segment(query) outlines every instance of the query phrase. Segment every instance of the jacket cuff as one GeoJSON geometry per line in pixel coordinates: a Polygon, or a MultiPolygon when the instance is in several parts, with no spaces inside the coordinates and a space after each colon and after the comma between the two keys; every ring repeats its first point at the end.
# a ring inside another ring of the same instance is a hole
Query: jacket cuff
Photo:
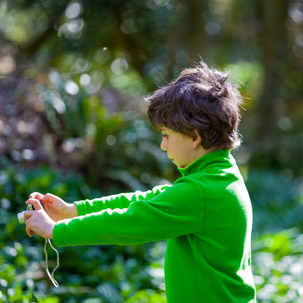
{"type": "Polygon", "coordinates": [[[56,223],[53,230],[53,240],[56,246],[61,247],[69,245],[66,243],[65,242],[63,238],[64,230],[67,224],[68,223],[64,221],[66,220],[64,220],[56,223]]]}
{"type": "Polygon", "coordinates": [[[78,213],[78,216],[81,216],[86,214],[86,212],[85,201],[75,201],[74,204],[76,205],[78,213]]]}

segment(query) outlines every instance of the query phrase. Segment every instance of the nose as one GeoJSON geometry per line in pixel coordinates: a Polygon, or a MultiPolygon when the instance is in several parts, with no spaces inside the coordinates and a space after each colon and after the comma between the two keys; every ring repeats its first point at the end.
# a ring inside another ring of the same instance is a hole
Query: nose
{"type": "Polygon", "coordinates": [[[163,151],[167,151],[166,142],[165,143],[165,138],[162,138],[161,145],[160,143],[160,147],[163,151]]]}

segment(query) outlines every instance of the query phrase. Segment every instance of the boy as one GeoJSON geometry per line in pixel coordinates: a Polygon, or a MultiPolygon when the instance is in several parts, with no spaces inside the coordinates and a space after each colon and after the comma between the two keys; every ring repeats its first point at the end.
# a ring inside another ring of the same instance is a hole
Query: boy
{"type": "Polygon", "coordinates": [[[204,62],[195,68],[184,70],[176,80],[158,90],[148,99],[148,115],[153,126],[162,131],[161,148],[178,168],[182,176],[174,182],[172,186],[158,186],[149,191],[115,195],[92,200],[78,201],[70,205],[54,195],[33,193],[27,202],[34,205],[35,211],[27,211],[25,215],[27,232],[30,237],[35,233],[47,238],[53,238],[56,246],[90,245],[107,244],[126,245],[143,243],[167,239],[167,246],[165,260],[165,278],[167,299],[168,303],[255,303],[255,290],[251,266],[251,244],[252,212],[250,199],[243,180],[230,150],[240,145],[238,126],[240,118],[239,109],[242,99],[237,89],[227,80],[229,75],[208,67],[204,62]],[[44,202],[46,213],[42,208],[38,199],[44,202]]]}

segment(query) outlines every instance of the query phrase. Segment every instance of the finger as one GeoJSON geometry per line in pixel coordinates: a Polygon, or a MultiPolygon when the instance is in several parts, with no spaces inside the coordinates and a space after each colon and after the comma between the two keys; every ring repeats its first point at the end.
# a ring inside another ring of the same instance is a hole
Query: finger
{"type": "Polygon", "coordinates": [[[32,237],[33,235],[33,233],[29,226],[26,226],[26,232],[29,237],[32,237]]]}
{"type": "Polygon", "coordinates": [[[34,225],[33,221],[34,223],[33,217],[32,217],[28,219],[26,223],[26,227],[28,227],[30,231],[31,236],[32,235],[36,235],[36,234],[33,229],[33,223],[34,225]]]}
{"type": "Polygon", "coordinates": [[[26,204],[30,204],[33,205],[34,209],[36,210],[43,209],[43,208],[39,200],[37,199],[28,199],[26,202],[26,204]]]}
{"type": "Polygon", "coordinates": [[[25,221],[26,229],[26,233],[29,234],[27,235],[31,237],[33,235],[33,231],[31,229],[32,220],[33,219],[29,218],[25,221]]]}
{"type": "MultiPolygon", "coordinates": [[[[32,198],[28,199],[25,203],[25,204],[30,205],[34,206],[32,205],[34,205],[33,200],[36,200],[32,198]]],[[[28,209],[28,208],[27,207],[27,209],[28,209]]]]}
{"type": "Polygon", "coordinates": [[[44,195],[38,192],[34,192],[30,194],[29,197],[31,199],[41,199],[44,195]]]}
{"type": "Polygon", "coordinates": [[[28,211],[30,210],[24,212],[24,220],[27,225],[27,221],[34,213],[34,211],[28,211]]]}
{"type": "Polygon", "coordinates": [[[52,202],[56,199],[58,198],[58,197],[52,194],[48,193],[46,194],[41,198],[39,199],[43,202],[48,202],[46,203],[51,202],[52,202]]]}

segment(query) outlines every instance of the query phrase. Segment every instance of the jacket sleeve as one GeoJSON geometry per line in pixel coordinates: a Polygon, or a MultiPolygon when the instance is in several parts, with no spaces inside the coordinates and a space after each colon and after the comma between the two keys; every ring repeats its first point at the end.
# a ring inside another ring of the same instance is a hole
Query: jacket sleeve
{"type": "Polygon", "coordinates": [[[77,201],[73,203],[77,206],[78,213],[80,216],[92,213],[99,212],[105,209],[115,209],[119,208],[122,209],[127,208],[133,202],[140,200],[149,200],[153,198],[162,192],[171,185],[161,185],[155,187],[151,190],[143,192],[141,191],[137,191],[133,193],[123,193],[104,197],[91,200],[87,200],[77,201]]]}
{"type": "Polygon", "coordinates": [[[204,206],[201,187],[191,179],[180,178],[173,185],[157,195],[149,199],[138,200],[131,202],[128,208],[105,209],[101,211],[78,217],[57,222],[54,228],[53,235],[54,242],[58,246],[93,245],[101,244],[106,245],[110,244],[125,245],[138,244],[162,240],[200,231],[203,222],[204,206]]]}

